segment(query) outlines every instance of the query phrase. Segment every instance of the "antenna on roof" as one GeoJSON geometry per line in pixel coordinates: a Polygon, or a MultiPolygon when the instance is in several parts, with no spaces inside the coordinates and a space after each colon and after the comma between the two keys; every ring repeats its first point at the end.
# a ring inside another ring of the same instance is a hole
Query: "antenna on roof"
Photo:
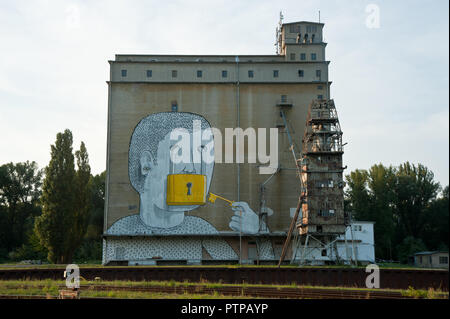
{"type": "Polygon", "coordinates": [[[321,22],[320,19],[320,10],[318,11],[319,19],[319,24],[321,22]]]}
{"type": "Polygon", "coordinates": [[[281,50],[282,34],[282,24],[284,17],[282,13],[282,11],[280,11],[279,18],[279,23],[277,28],[276,29],[276,41],[275,45],[276,47],[276,52],[278,55],[281,54],[281,50]]]}

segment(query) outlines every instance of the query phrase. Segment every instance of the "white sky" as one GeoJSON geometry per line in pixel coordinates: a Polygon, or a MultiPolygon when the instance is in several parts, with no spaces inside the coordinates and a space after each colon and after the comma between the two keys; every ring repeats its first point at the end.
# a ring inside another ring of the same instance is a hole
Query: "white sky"
{"type": "Polygon", "coordinates": [[[57,133],[69,128],[74,134],[74,149],[78,149],[81,141],[86,143],[93,173],[98,174],[106,168],[106,141],[108,60],[112,60],[116,54],[274,54],[275,30],[281,9],[287,22],[304,20],[318,21],[318,9],[325,26],[324,32],[332,84],[332,96],[335,100],[347,144],[344,160],[349,172],[357,168],[366,169],[376,163],[397,165],[406,161],[423,164],[433,171],[437,180],[445,186],[449,181],[449,5],[447,0],[397,1],[334,0],[322,1],[173,1],[114,1],[110,0],[84,1],[43,1],[0,1],[0,164],[35,160],[41,168],[47,165],[50,158],[50,145],[54,143],[57,133]],[[372,3],[378,5],[380,12],[380,28],[367,28],[366,6],[372,3]]]}

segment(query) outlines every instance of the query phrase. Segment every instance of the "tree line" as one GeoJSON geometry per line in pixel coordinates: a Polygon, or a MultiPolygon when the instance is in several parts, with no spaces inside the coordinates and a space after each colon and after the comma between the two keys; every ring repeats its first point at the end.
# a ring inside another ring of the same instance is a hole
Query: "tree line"
{"type": "Polygon", "coordinates": [[[103,229],[103,216],[105,189],[105,172],[94,176],[91,172],[88,153],[85,144],[81,142],[80,148],[73,153],[73,137],[70,129],[57,134],[55,145],[51,145],[51,158],[48,166],[41,171],[35,162],[10,163],[0,166],[0,261],[39,260],[47,260],[53,263],[70,263],[74,260],[87,261],[100,260],[102,251],[101,236],[103,229]]]}
{"type": "Polygon", "coordinates": [[[432,250],[448,251],[449,211],[449,186],[442,189],[439,183],[435,181],[433,172],[421,164],[416,165],[406,162],[397,167],[391,166],[387,167],[381,164],[374,165],[368,170],[355,170],[346,176],[347,186],[345,194],[345,210],[351,212],[353,219],[364,221],[374,221],[375,255],[377,259],[394,260],[404,263],[408,262],[408,257],[419,251],[432,250]]]}

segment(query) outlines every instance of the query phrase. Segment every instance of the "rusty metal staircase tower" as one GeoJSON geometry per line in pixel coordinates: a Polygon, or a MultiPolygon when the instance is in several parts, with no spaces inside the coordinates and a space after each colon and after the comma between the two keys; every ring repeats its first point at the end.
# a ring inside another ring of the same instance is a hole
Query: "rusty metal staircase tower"
{"type": "Polygon", "coordinates": [[[347,228],[351,221],[344,211],[343,187],[344,189],[342,158],[343,151],[342,132],[334,103],[331,99],[329,100],[313,100],[309,107],[304,135],[302,141],[302,149],[300,157],[295,159],[300,179],[301,191],[296,212],[292,220],[278,265],[280,266],[285,257],[294,229],[296,230],[292,247],[291,264],[296,257],[297,251],[300,251],[300,264],[304,263],[308,254],[307,247],[311,252],[314,248],[320,250],[320,255],[339,262],[340,258],[337,247],[338,236],[345,234],[347,228]],[[300,210],[302,213],[300,219],[298,217],[300,210]]]}

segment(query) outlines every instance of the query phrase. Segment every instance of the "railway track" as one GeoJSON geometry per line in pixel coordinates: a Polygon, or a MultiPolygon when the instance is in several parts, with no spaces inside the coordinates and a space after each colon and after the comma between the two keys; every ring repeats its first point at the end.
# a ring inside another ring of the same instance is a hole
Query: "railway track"
{"type": "MultiPolygon", "coordinates": [[[[99,276],[103,281],[120,280],[135,281],[220,282],[226,284],[243,284],[288,285],[311,286],[364,288],[367,275],[364,268],[274,268],[244,267],[239,268],[227,267],[166,267],[159,266],[155,267],[98,267],[80,268],[80,275],[90,281],[99,276]]],[[[415,289],[427,289],[432,288],[436,290],[448,291],[448,270],[380,269],[380,289],[407,289],[411,287],[415,289]]],[[[0,280],[43,280],[48,279],[59,280],[63,279],[64,268],[31,268],[27,269],[0,269],[0,280]]]]}
{"type": "Polygon", "coordinates": [[[212,287],[198,286],[176,287],[158,286],[150,287],[96,286],[84,287],[86,289],[105,291],[115,290],[139,292],[168,293],[166,294],[204,294],[213,295],[236,296],[242,296],[273,299],[363,299],[402,299],[409,298],[396,291],[392,292],[384,291],[383,292],[350,290],[332,289],[300,288],[255,287],[230,286],[226,287],[212,287]]]}
{"type": "MultiPolygon", "coordinates": [[[[114,287],[107,286],[103,287],[96,287],[90,290],[99,291],[127,291],[149,293],[180,294],[199,294],[231,296],[239,297],[241,296],[272,299],[400,299],[411,298],[400,295],[402,294],[380,293],[375,294],[369,293],[342,292],[337,290],[319,291],[308,290],[294,291],[274,291],[269,289],[253,288],[203,288],[169,287],[132,288],[124,287],[114,287]]],[[[57,296],[17,295],[1,295],[0,299],[55,299],[57,296]]],[[[90,298],[81,296],[82,299],[90,298]]]]}
{"type": "MultiPolygon", "coordinates": [[[[379,291],[373,290],[367,290],[322,288],[284,287],[260,287],[226,286],[210,287],[203,285],[175,286],[133,286],[89,285],[81,285],[80,290],[81,298],[86,299],[90,299],[93,297],[83,297],[82,294],[87,291],[119,291],[149,293],[178,294],[195,294],[221,296],[248,297],[271,299],[413,299],[414,297],[405,295],[398,291],[391,291],[383,290],[379,291]]],[[[22,296],[0,295],[0,299],[55,299],[57,296],[22,296]]],[[[448,294],[444,293],[434,295],[437,298],[448,299],[448,294]]],[[[41,289],[46,286],[37,286],[41,289]]],[[[61,285],[60,288],[63,289],[66,287],[61,285]]],[[[421,299],[424,297],[415,297],[421,299]]]]}

